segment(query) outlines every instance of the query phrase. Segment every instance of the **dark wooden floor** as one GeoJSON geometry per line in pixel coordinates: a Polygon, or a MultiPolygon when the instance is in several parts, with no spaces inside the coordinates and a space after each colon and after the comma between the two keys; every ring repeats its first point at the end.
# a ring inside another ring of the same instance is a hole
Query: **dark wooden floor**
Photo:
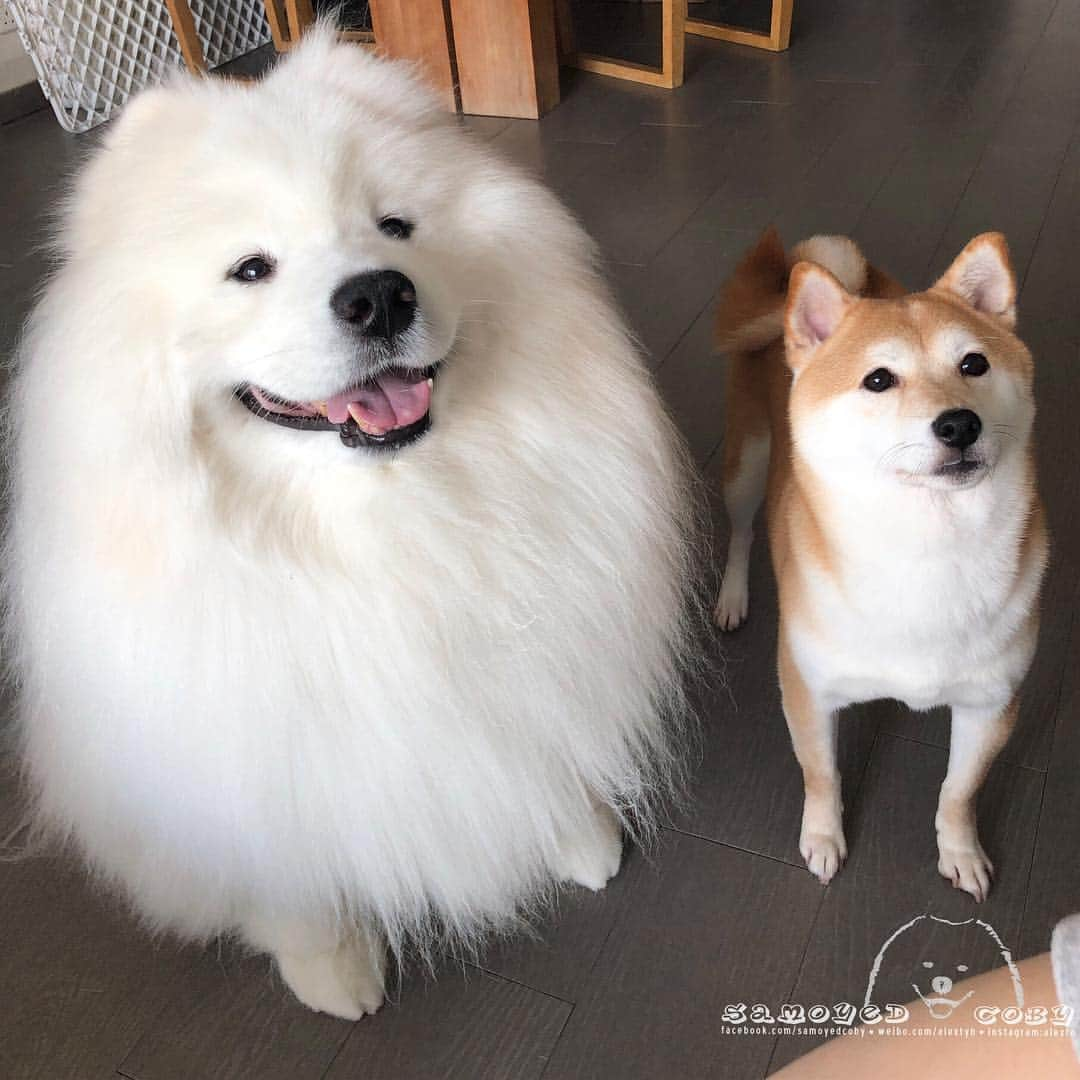
{"type": "MultiPolygon", "coordinates": [[[[727,1003],[861,1003],[873,957],[891,931],[920,913],[987,919],[1018,956],[1043,951],[1055,919],[1080,907],[1080,626],[1074,619],[1080,587],[1080,485],[1076,464],[1080,331],[1080,0],[797,0],[791,52],[777,57],[699,40],[690,41],[687,85],[673,95],[590,76],[567,76],[564,104],[540,124],[470,119],[476,134],[542,172],[598,238],[627,311],[701,467],[713,477],[722,431],[723,379],[709,352],[710,298],[740,251],[766,222],[777,221],[789,242],[814,231],[850,231],[876,260],[915,287],[926,285],[970,236],[988,227],[1007,231],[1023,281],[1021,326],[1037,357],[1042,479],[1056,541],[1040,650],[1023,699],[1021,728],[989,781],[982,804],[984,838],[999,872],[993,895],[979,909],[936,876],[932,815],[946,760],[946,724],[941,716],[915,717],[887,704],[858,709],[844,723],[842,750],[851,859],[827,890],[803,871],[796,848],[801,788],[777,702],[769,573],[761,549],[754,564],[755,607],[747,628],[725,642],[725,680],[707,701],[705,744],[691,808],[672,822],[648,859],[635,852],[604,895],[565,894],[560,915],[536,939],[493,948],[481,967],[447,968],[436,982],[413,975],[381,1013],[354,1026],[306,1012],[289,1000],[263,960],[150,942],[113,906],[92,894],[78,868],[42,860],[0,865],[0,1077],[159,1080],[457,1077],[566,1078],[761,1077],[812,1047],[813,1037],[723,1036],[719,1018],[727,1003]]],[[[39,217],[83,147],[41,113],[0,129],[0,346],[9,345],[41,272],[39,217]]],[[[945,932],[933,945],[978,972],[999,958],[945,932]]],[[[882,994],[896,1000],[911,998],[909,971],[883,972],[882,994]]]]}

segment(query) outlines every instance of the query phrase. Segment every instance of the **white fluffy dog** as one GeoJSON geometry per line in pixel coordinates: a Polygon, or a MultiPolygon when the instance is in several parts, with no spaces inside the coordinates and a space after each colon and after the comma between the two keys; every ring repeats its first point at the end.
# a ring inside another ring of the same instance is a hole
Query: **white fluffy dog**
{"type": "Polygon", "coordinates": [[[385,946],[467,944],[488,928],[505,926],[560,878],[600,889],[620,864],[620,823],[647,806],[670,764],[688,642],[689,490],[678,441],[597,272],[585,234],[542,187],[498,159],[444,115],[410,73],[318,33],[258,85],[189,79],[135,99],[77,181],[58,238],[60,265],[27,327],[12,397],[14,506],[8,543],[7,634],[21,689],[20,734],[38,822],[69,837],[154,929],[202,939],[230,932],[274,956],[289,987],[310,1007],[353,1019],[381,1004],[385,946]]]}

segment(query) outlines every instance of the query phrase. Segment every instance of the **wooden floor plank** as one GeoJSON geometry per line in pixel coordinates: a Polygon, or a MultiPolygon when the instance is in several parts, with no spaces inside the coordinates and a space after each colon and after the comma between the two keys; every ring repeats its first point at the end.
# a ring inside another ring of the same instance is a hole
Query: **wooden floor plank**
{"type": "Polygon", "coordinates": [[[437,982],[415,979],[402,990],[401,1005],[388,1007],[357,1024],[326,1076],[326,1080],[430,1080],[435,1077],[451,1080],[539,1080],[571,1011],[570,1004],[475,969],[442,973],[437,982]]]}
{"type": "Polygon", "coordinates": [[[531,927],[529,932],[505,941],[493,942],[480,956],[478,963],[485,970],[536,989],[570,1003],[576,1002],[588,981],[606,939],[633,899],[633,883],[636,879],[636,865],[643,854],[627,844],[619,874],[598,894],[579,887],[566,887],[561,891],[556,908],[531,927]]]}
{"type": "MultiPolygon", "coordinates": [[[[1075,661],[1080,645],[1080,620],[1074,615],[1070,647],[1072,660],[1068,663],[1058,709],[1058,720],[1047,774],[1019,952],[1026,957],[1048,949],[1053,927],[1058,920],[1080,910],[1080,862],[1075,855],[1080,849],[1080,816],[1077,812],[1077,763],[1080,759],[1080,668],[1075,661]]],[[[1074,613],[1080,608],[1080,587],[1071,594],[1060,597],[1064,606],[1070,606],[1074,613]]]]}
{"type": "Polygon", "coordinates": [[[607,941],[585,997],[577,1005],[543,1080],[580,1080],[584,1077],[654,1080],[659,1077],[745,1078],[762,1075],[770,1049],[768,1040],[724,1034],[720,1019],[726,1004],[782,997],[794,977],[805,939],[820,900],[820,887],[801,870],[698,839],[672,834],[652,863],[639,862],[634,903],[607,941]]]}
{"type": "Polygon", "coordinates": [[[961,134],[946,133],[931,136],[923,132],[916,133],[896,160],[881,186],[873,196],[852,234],[869,257],[914,291],[931,285],[929,269],[932,258],[979,161],[988,138],[988,131],[968,131],[961,134]]]}
{"type": "Polygon", "coordinates": [[[154,945],[113,897],[91,886],[83,872],[70,860],[35,858],[3,865],[0,875],[0,919],[4,928],[0,962],[0,985],[4,986],[5,1002],[0,1014],[0,1076],[14,1080],[76,1080],[111,1074],[146,1029],[176,996],[190,992],[200,959],[197,950],[181,950],[169,941],[154,945]]]}
{"type": "Polygon", "coordinates": [[[272,967],[268,956],[244,956],[228,946],[208,949],[185,982],[184,993],[159,1014],[121,1064],[121,1071],[135,1080],[236,1080],[253,1076],[263,1080],[316,1080],[324,1075],[351,1031],[350,1023],[308,1010],[293,998],[272,967]]]}
{"type": "Polygon", "coordinates": [[[742,253],[755,239],[756,233],[750,229],[724,230],[698,227],[692,218],[647,265],[616,264],[611,268],[614,284],[630,325],[638,336],[653,368],[664,362],[687,329],[702,312],[711,308],[719,286],[733,269],[742,253]],[[679,282],[679,288],[665,290],[661,301],[657,282],[679,282]]]}
{"type": "MultiPolygon", "coordinates": [[[[937,797],[948,755],[941,749],[883,735],[879,739],[848,835],[849,861],[829,886],[790,1000],[807,1006],[820,1001],[862,1003],[877,954],[892,932],[917,916],[928,913],[946,920],[963,921],[976,917],[990,923],[1010,949],[1018,946],[1043,780],[1042,773],[1001,763],[993,768],[979,802],[980,836],[995,866],[995,881],[989,899],[979,905],[967,894],[953,889],[938,873],[933,820],[937,797]]],[[[983,930],[975,924],[958,930],[941,925],[929,934],[930,945],[976,974],[1004,962],[998,950],[990,947],[983,930]]],[[[877,980],[875,1001],[902,1004],[914,997],[912,964],[904,962],[884,967],[877,980]]],[[[774,1070],[820,1043],[821,1036],[793,1034],[780,1038],[770,1068],[774,1070]]]]}
{"type": "Polygon", "coordinates": [[[615,261],[646,264],[663,248],[724,179],[724,159],[719,147],[720,135],[711,129],[641,125],[616,146],[607,158],[573,177],[565,194],[572,209],[590,223],[590,229],[605,256],[615,261]]]}
{"type": "Polygon", "coordinates": [[[1080,305],[1076,301],[1077,252],[1080,248],[1080,136],[1074,135],[1060,172],[1028,269],[1019,301],[1019,309],[1025,328],[1035,325],[1058,333],[1063,339],[1080,340],[1080,305]]]}

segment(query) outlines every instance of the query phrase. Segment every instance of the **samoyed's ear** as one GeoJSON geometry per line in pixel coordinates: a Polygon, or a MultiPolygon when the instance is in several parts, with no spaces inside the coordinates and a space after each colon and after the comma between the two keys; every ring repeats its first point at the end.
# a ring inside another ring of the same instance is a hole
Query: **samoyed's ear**
{"type": "Polygon", "coordinates": [[[140,91],[125,103],[119,114],[107,127],[101,144],[105,149],[123,151],[134,149],[141,153],[155,155],[172,152],[189,144],[197,131],[205,126],[207,119],[214,114],[215,100],[222,95],[235,94],[239,83],[195,76],[181,69],[169,72],[161,84],[140,91]]]}
{"type": "Polygon", "coordinates": [[[123,105],[119,115],[108,127],[104,141],[106,145],[118,145],[127,142],[152,126],[160,126],[165,120],[173,93],[168,84],[145,89],[139,92],[123,105]]]}
{"type": "Polygon", "coordinates": [[[999,319],[1012,329],[1016,323],[1016,283],[1006,240],[1002,233],[992,232],[981,234],[970,241],[935,285],[935,289],[946,291],[959,298],[979,312],[999,319]]]}
{"type": "Polygon", "coordinates": [[[419,66],[408,62],[387,60],[357,45],[339,41],[333,21],[323,17],[305,33],[301,42],[282,59],[270,74],[267,81],[286,88],[293,82],[331,87],[345,93],[358,104],[399,121],[443,121],[445,112],[432,88],[424,80],[419,66]]]}

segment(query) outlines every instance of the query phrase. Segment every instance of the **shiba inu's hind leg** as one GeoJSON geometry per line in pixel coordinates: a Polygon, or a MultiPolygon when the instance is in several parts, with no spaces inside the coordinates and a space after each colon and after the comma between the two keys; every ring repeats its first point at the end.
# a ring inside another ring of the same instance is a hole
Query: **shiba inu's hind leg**
{"type": "Polygon", "coordinates": [[[787,258],[776,230],[770,228],[744,257],[720,293],[716,323],[716,349],[727,356],[727,389],[722,481],[724,502],[732,529],[725,571],[715,613],[715,622],[724,631],[736,630],[748,614],[748,577],[754,518],[765,494],[770,454],[769,366],[782,364],[781,354],[772,355],[782,348],[782,312],[788,274],[787,258]]]}
{"type": "MultiPolygon", "coordinates": [[[[724,631],[733,631],[747,618],[749,601],[749,567],[755,517],[764,497],[769,465],[770,441],[767,417],[763,413],[758,417],[741,416],[739,428],[728,432],[723,449],[723,498],[731,529],[727,558],[714,616],[717,625],[724,631]],[[749,431],[747,420],[757,421],[749,431]]],[[[733,363],[747,363],[747,358],[737,357],[733,363]]]]}

